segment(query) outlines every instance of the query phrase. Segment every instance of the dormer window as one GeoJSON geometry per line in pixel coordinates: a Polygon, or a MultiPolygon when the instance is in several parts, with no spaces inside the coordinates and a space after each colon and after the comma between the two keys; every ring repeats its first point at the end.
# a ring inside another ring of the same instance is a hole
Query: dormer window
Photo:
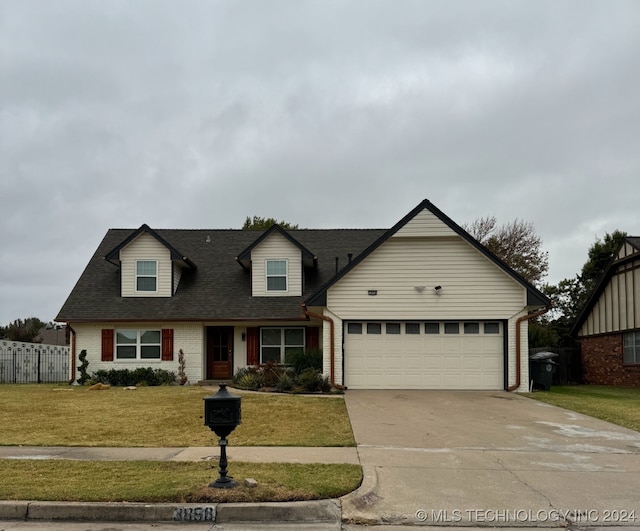
{"type": "Polygon", "coordinates": [[[138,260],[136,263],[136,291],[141,292],[157,292],[157,261],[153,260],[138,260]]]}
{"type": "Polygon", "coordinates": [[[266,260],[266,286],[268,292],[280,292],[287,291],[287,260],[266,260]]]}

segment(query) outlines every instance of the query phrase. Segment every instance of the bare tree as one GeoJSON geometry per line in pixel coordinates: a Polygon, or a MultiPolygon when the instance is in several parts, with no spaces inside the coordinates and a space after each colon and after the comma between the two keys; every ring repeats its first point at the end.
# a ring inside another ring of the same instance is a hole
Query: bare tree
{"type": "Polygon", "coordinates": [[[548,271],[548,252],[542,250],[542,239],[536,232],[533,223],[518,219],[499,226],[494,215],[477,219],[472,223],[462,227],[494,254],[527,280],[537,286],[541,286],[543,280],[546,276],[548,271]]]}

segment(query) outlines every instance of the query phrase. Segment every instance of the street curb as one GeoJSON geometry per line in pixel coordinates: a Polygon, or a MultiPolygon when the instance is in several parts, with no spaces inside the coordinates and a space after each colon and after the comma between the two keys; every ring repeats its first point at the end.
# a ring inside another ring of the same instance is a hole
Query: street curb
{"type": "Polygon", "coordinates": [[[8,501],[0,501],[0,520],[45,520],[62,521],[67,520],[117,522],[196,522],[229,523],[258,522],[264,523],[281,522],[322,523],[341,523],[341,506],[339,500],[330,499],[317,501],[252,503],[191,504],[163,503],[156,504],[117,502],[112,503],[92,502],[8,501]]]}
{"type": "Polygon", "coordinates": [[[292,502],[268,502],[256,504],[250,503],[240,503],[218,504],[216,522],[220,523],[243,522],[267,522],[341,523],[341,506],[338,500],[329,499],[329,500],[292,502]]]}
{"type": "Polygon", "coordinates": [[[340,498],[342,505],[342,521],[346,523],[355,523],[363,525],[376,525],[388,523],[379,518],[371,518],[371,513],[366,510],[371,506],[374,505],[379,497],[377,494],[378,480],[377,469],[373,466],[366,466],[362,465],[363,479],[359,488],[351,492],[340,498]]]}

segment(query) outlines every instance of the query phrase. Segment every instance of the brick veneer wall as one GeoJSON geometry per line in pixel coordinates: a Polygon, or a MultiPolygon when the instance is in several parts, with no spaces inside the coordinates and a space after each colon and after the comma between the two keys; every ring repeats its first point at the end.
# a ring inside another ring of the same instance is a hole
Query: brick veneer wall
{"type": "Polygon", "coordinates": [[[640,386],[640,365],[624,365],[623,360],[623,334],[612,334],[579,339],[581,350],[583,377],[583,383],[588,384],[627,386],[640,386]]]}

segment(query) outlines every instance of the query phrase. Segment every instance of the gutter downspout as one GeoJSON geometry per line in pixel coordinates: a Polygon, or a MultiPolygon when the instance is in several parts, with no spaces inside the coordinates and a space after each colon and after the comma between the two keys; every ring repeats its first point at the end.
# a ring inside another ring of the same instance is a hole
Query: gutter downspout
{"type": "Polygon", "coordinates": [[[314,313],[309,311],[303,302],[302,307],[303,312],[306,317],[313,317],[328,322],[330,326],[330,382],[333,387],[342,390],[347,389],[342,385],[335,383],[335,372],[334,368],[335,360],[335,324],[332,318],[319,314],[314,313]]]}
{"type": "Polygon", "coordinates": [[[69,321],[65,324],[70,332],[71,354],[71,378],[68,382],[69,385],[73,384],[75,380],[76,370],[76,334],[75,330],[71,327],[69,321]]]}
{"type": "Polygon", "coordinates": [[[546,313],[551,309],[552,305],[548,305],[542,309],[522,316],[516,320],[516,380],[515,384],[508,387],[507,391],[511,392],[519,388],[521,384],[521,323],[535,318],[546,313]]]}

